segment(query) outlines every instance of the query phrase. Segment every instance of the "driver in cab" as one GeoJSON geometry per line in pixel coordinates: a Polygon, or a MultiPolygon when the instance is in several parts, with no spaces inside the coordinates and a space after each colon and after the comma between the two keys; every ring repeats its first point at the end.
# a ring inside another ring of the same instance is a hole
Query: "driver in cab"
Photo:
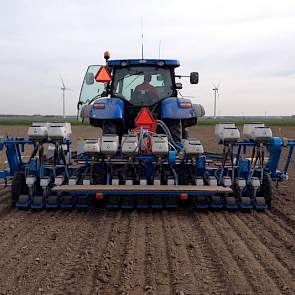
{"type": "Polygon", "coordinates": [[[134,94],[140,94],[146,96],[151,96],[155,98],[155,99],[159,99],[159,95],[156,89],[153,85],[150,84],[152,76],[151,74],[145,74],[144,77],[144,82],[136,87],[134,90],[134,94]]]}

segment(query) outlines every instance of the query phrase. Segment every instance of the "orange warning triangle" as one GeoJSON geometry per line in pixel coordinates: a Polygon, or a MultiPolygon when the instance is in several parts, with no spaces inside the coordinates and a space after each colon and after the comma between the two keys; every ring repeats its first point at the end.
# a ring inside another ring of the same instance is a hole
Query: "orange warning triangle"
{"type": "Polygon", "coordinates": [[[153,117],[151,113],[148,108],[144,107],[145,108],[141,108],[141,109],[137,116],[135,120],[135,123],[136,127],[143,127],[152,131],[155,132],[157,124],[156,120],[153,117]]]}
{"type": "Polygon", "coordinates": [[[102,66],[98,71],[95,77],[95,80],[98,82],[102,82],[104,83],[112,81],[112,79],[111,75],[109,71],[106,67],[102,66]]]}

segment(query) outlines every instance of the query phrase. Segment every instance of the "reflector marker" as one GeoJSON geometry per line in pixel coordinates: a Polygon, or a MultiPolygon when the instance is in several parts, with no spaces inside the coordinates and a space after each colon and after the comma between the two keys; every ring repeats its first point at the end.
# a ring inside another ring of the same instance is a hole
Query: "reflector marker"
{"type": "Polygon", "coordinates": [[[112,77],[107,67],[101,67],[98,71],[95,77],[96,82],[100,82],[105,83],[112,81],[112,77]]]}

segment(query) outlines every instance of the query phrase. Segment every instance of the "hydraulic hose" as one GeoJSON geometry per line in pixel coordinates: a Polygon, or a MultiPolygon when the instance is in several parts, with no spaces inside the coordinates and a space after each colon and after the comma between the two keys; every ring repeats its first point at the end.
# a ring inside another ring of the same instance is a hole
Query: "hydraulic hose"
{"type": "Polygon", "coordinates": [[[159,125],[163,130],[167,136],[169,142],[170,142],[177,148],[181,150],[182,149],[174,140],[169,129],[165,123],[161,120],[157,120],[157,125],[159,125]]]}

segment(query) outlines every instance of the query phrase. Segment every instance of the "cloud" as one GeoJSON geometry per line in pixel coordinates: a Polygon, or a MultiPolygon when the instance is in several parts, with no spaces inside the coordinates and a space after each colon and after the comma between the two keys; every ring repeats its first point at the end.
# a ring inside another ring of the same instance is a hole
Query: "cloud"
{"type": "Polygon", "coordinates": [[[68,113],[74,114],[84,73],[88,64],[98,64],[103,62],[103,51],[109,49],[113,58],[140,58],[141,46],[141,17],[143,21],[145,57],[157,58],[159,42],[161,40],[161,57],[180,59],[182,67],[178,72],[187,73],[196,70],[200,72],[200,85],[193,87],[184,82],[187,87],[183,92],[195,96],[195,100],[205,104],[208,114],[212,113],[212,82],[221,81],[219,114],[263,114],[266,110],[270,114],[292,114],[295,108],[294,93],[295,45],[294,37],[295,23],[295,1],[287,0],[282,2],[261,0],[244,2],[231,0],[219,1],[143,1],[128,0],[107,2],[74,0],[62,1],[13,0],[3,2],[0,13],[0,65],[1,77],[0,81],[2,113],[33,114],[61,113],[60,73],[68,86],[74,88],[73,92],[67,94],[67,107],[68,113]],[[281,102],[278,107],[278,96],[281,102]]]}

